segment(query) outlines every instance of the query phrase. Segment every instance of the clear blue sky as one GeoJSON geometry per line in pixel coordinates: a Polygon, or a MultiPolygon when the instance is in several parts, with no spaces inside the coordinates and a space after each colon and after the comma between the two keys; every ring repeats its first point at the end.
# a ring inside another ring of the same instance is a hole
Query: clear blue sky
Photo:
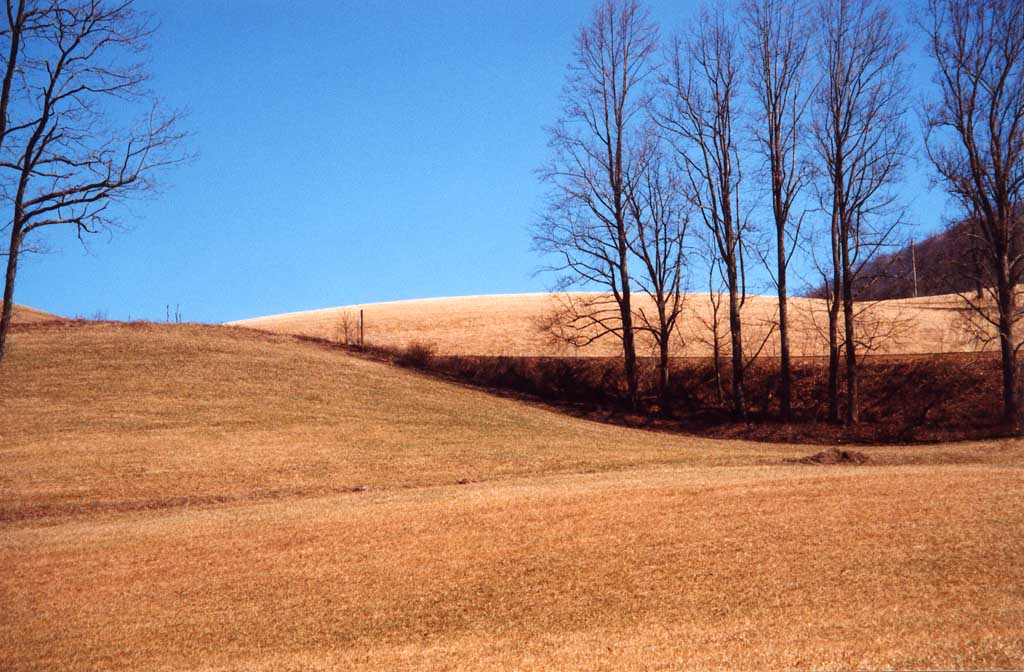
{"type": "MultiPolygon", "coordinates": [[[[558,117],[560,92],[577,26],[590,16],[590,1],[476,0],[418,2],[390,1],[146,0],[141,5],[161,22],[150,55],[155,87],[172,106],[187,106],[197,160],[168,174],[162,194],[133,206],[123,219],[131,230],[93,237],[85,251],[69,229],[49,235],[52,253],[23,258],[15,300],[70,317],[104,311],[111,319],[163,319],[166,304],[179,304],[186,320],[217,321],[351,303],[450,295],[544,291],[552,279],[533,276],[540,260],[531,252],[529,228],[540,205],[541,188],[533,172],[547,156],[544,128],[558,117]]],[[[910,165],[906,196],[912,219],[924,233],[939,226],[943,199],[927,192],[927,166],[910,165]]],[[[666,35],[689,19],[695,3],[663,1],[650,3],[666,35]]],[[[915,49],[916,81],[928,81],[928,66],[915,49]]]]}

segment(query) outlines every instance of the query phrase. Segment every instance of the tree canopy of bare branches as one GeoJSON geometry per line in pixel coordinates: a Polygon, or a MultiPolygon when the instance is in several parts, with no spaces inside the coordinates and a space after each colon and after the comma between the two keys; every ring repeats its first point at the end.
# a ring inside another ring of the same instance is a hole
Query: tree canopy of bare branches
{"type": "Polygon", "coordinates": [[[704,11],[688,36],[675,40],[670,51],[668,71],[661,78],[663,94],[655,109],[655,120],[672,145],[682,169],[686,197],[705,227],[721,260],[729,296],[728,312],[731,342],[733,411],[739,417],[746,417],[741,311],[745,301],[743,225],[739,201],[741,177],[737,111],[741,73],[736,27],[727,20],[723,11],[704,11]]]}
{"type": "Polygon", "coordinates": [[[3,313],[0,322],[0,358],[4,353],[11,317],[18,258],[28,236],[42,227],[66,226],[74,229],[79,237],[109,228],[116,223],[116,204],[155,187],[155,174],[163,167],[181,160],[177,113],[163,114],[147,86],[147,74],[141,63],[150,31],[145,17],[135,10],[132,0],[6,0],[7,21],[2,34],[4,41],[3,125],[0,149],[1,195],[8,212],[4,226],[9,234],[3,313]],[[122,122],[127,110],[141,108],[136,122],[122,122]]]}
{"type": "Polygon", "coordinates": [[[773,273],[778,297],[780,370],[780,414],[787,421],[792,415],[792,379],[789,348],[787,273],[796,245],[802,217],[793,219],[794,203],[807,179],[807,165],[800,156],[809,91],[807,67],[811,34],[806,5],[799,0],[745,0],[743,4],[744,31],[751,73],[750,77],[757,101],[753,127],[756,139],[767,164],[776,247],[775,267],[773,273]]]}
{"type": "Polygon", "coordinates": [[[630,240],[630,249],[642,264],[641,272],[635,275],[637,285],[650,299],[654,306],[654,315],[649,315],[642,307],[637,310],[638,330],[651,334],[658,349],[658,394],[660,410],[665,416],[671,412],[671,401],[668,393],[670,350],[674,333],[683,308],[687,263],[685,242],[689,220],[689,209],[682,198],[681,177],[674,168],[674,163],[665,156],[657,139],[651,135],[650,145],[639,173],[636,187],[630,195],[629,208],[633,223],[634,234],[630,240]]]}
{"type": "Polygon", "coordinates": [[[874,0],[824,0],[819,3],[819,29],[818,54],[821,76],[813,102],[813,131],[822,166],[824,187],[820,191],[823,209],[829,213],[832,266],[829,315],[831,413],[834,419],[839,416],[838,381],[839,358],[838,313],[841,304],[843,313],[846,397],[843,419],[848,425],[859,421],[858,369],[855,298],[858,276],[869,260],[891,241],[892,234],[900,222],[900,213],[892,187],[898,180],[907,151],[907,133],[903,119],[908,93],[901,59],[906,42],[889,10],[874,0]]]}
{"type": "Polygon", "coordinates": [[[547,208],[534,233],[535,246],[558,260],[551,269],[562,274],[560,287],[579,285],[604,289],[611,294],[613,302],[573,302],[563,327],[571,334],[589,333],[586,338],[618,337],[622,340],[626,378],[631,405],[636,405],[638,390],[629,262],[630,217],[628,208],[639,178],[637,167],[643,150],[642,124],[646,105],[645,82],[653,71],[658,32],[644,7],[634,0],[604,0],[596,7],[590,22],[578,30],[575,57],[565,85],[563,117],[549,132],[553,158],[540,174],[551,189],[547,208]]]}
{"type": "Polygon", "coordinates": [[[1019,331],[1022,315],[1018,287],[1024,280],[1024,250],[1020,246],[1024,225],[1024,6],[1012,0],[929,0],[928,25],[929,49],[938,69],[934,78],[941,92],[939,98],[926,108],[926,148],[937,174],[973,225],[967,228],[978,262],[973,270],[979,291],[976,295],[961,294],[974,314],[996,331],[1001,353],[1004,420],[1020,431],[1022,411],[1018,356],[1023,343],[1019,331]]]}

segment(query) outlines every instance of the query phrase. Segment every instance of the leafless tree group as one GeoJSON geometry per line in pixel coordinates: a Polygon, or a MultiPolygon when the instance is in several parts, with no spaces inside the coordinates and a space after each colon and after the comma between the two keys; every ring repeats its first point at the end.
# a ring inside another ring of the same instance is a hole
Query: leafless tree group
{"type": "Polygon", "coordinates": [[[609,314],[608,306],[587,306],[584,311],[572,310],[570,321],[579,328],[595,329],[598,338],[609,334],[621,340],[630,405],[637,404],[637,371],[630,268],[630,246],[634,234],[632,206],[640,203],[639,190],[648,147],[643,126],[647,96],[644,85],[653,72],[658,31],[638,2],[621,3],[608,1],[597,6],[591,21],[578,32],[575,57],[564,91],[564,116],[550,131],[553,160],[543,170],[543,177],[554,186],[547,214],[537,232],[536,241],[541,250],[558,255],[557,271],[566,271],[565,282],[584,281],[607,289],[613,298],[615,310],[609,314]]]}
{"type": "Polygon", "coordinates": [[[839,418],[839,349],[845,352],[846,405],[842,416],[847,424],[859,421],[856,291],[861,268],[890,240],[901,218],[895,194],[888,189],[897,180],[906,156],[907,134],[903,119],[908,96],[901,64],[905,41],[887,7],[868,0],[836,0],[821,5],[821,36],[818,53],[821,80],[815,94],[813,128],[814,142],[824,183],[821,200],[823,210],[830,213],[829,237],[832,269],[829,297],[830,410],[833,418],[839,418]],[[842,312],[843,337],[838,336],[840,308],[842,312]]]}
{"type": "Polygon", "coordinates": [[[668,65],[660,80],[660,98],[652,111],[652,116],[673,150],[689,203],[705,226],[705,233],[712,242],[710,249],[722,263],[728,295],[728,311],[732,359],[732,395],[734,412],[742,418],[746,414],[741,310],[745,301],[744,264],[744,243],[740,197],[741,168],[738,150],[739,134],[737,111],[741,64],[735,34],[721,13],[704,13],[697,29],[684,38],[676,38],[671,46],[668,65]]]}
{"type": "MultiPolygon", "coordinates": [[[[744,318],[750,260],[762,261],[778,293],[777,328],[780,358],[779,413],[786,420],[793,414],[788,296],[790,263],[799,251],[815,261],[824,278],[827,293],[830,409],[833,420],[852,424],[860,421],[859,358],[877,328],[866,322],[858,298],[869,281],[865,271],[883,250],[902,242],[904,217],[898,189],[912,145],[907,118],[912,97],[905,68],[908,30],[881,0],[738,0],[738,6],[708,5],[683,31],[665,40],[639,0],[602,0],[580,32],[566,88],[564,114],[550,132],[551,162],[540,172],[550,188],[548,206],[534,233],[538,248],[550,256],[563,289],[574,285],[603,291],[570,299],[558,325],[563,339],[581,346],[607,336],[621,340],[631,404],[637,404],[636,333],[651,332],[660,350],[660,405],[667,409],[668,343],[680,320],[683,293],[699,260],[708,273],[716,358],[727,345],[732,409],[736,417],[746,417],[744,318]],[[652,296],[658,313],[656,321],[633,304],[636,290],[652,296]],[[728,341],[720,345],[718,313],[723,301],[728,323],[728,341]]],[[[926,27],[942,97],[927,108],[927,153],[937,173],[973,221],[988,300],[973,298],[972,307],[994,327],[1003,352],[1005,414],[1015,422],[1021,411],[1017,378],[1021,308],[1016,288],[1024,271],[1024,250],[1019,249],[1024,145],[1024,7],[1008,0],[930,0],[926,27]]]]}
{"type": "Polygon", "coordinates": [[[1024,6],[1012,0],[930,0],[926,29],[931,55],[937,66],[935,77],[941,95],[925,109],[927,126],[926,149],[942,184],[961,206],[976,263],[969,265],[979,291],[960,295],[976,316],[999,343],[1002,367],[1004,420],[1020,429],[1022,406],[1018,356],[1023,343],[1020,331],[1022,305],[1019,292],[1024,276],[1024,111],[1024,6]]]}
{"type": "Polygon", "coordinates": [[[117,203],[155,188],[155,177],[161,168],[181,160],[178,114],[162,112],[147,84],[148,78],[142,63],[150,27],[145,17],[134,8],[132,0],[6,0],[0,27],[3,79],[0,95],[0,197],[5,213],[0,225],[7,241],[3,312],[0,321],[0,359],[4,355],[11,321],[18,259],[34,232],[45,227],[64,226],[73,229],[79,238],[116,225],[117,203]],[[125,121],[126,110],[138,109],[135,120],[125,121]]]}

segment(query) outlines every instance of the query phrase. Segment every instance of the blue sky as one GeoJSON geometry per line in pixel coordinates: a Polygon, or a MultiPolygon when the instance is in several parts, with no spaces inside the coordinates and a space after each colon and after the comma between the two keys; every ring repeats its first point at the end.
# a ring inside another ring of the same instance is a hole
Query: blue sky
{"type": "MultiPolygon", "coordinates": [[[[530,230],[543,192],[533,172],[548,156],[544,128],[559,115],[559,96],[576,29],[590,15],[590,1],[342,2],[239,0],[145,0],[139,4],[161,22],[149,55],[156,88],[169,105],[191,109],[187,124],[197,159],[166,174],[160,195],[132,205],[122,218],[129,230],[93,237],[85,250],[70,230],[49,233],[50,253],[24,257],[15,296],[18,302],[70,316],[105,312],[111,319],[163,319],[166,304],[179,304],[185,320],[217,321],[351,303],[451,295],[544,291],[552,279],[534,274],[541,260],[530,250],[530,230]]],[[[919,236],[939,226],[945,199],[927,190],[927,166],[910,164],[904,195],[919,236]]],[[[666,35],[682,25],[694,12],[695,2],[651,2],[666,35]]],[[[914,49],[915,81],[928,82],[928,65],[914,49]]]]}

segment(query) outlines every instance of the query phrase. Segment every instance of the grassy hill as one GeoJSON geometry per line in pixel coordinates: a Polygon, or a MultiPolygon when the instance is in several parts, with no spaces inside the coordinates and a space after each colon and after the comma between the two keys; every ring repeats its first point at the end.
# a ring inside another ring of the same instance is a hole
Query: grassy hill
{"type": "Polygon", "coordinates": [[[588,423],[302,342],[243,329],[189,325],[83,322],[61,327],[22,329],[3,371],[0,438],[5,450],[0,516],[7,519],[72,511],[86,502],[93,509],[125,510],[178,504],[257,499],[296,494],[328,494],[360,488],[405,487],[452,484],[460,480],[611,469],[654,463],[717,464],[764,452],[762,448],[687,441],[588,423]]]}
{"type": "MultiPolygon", "coordinates": [[[[15,324],[30,324],[42,322],[57,321],[64,319],[53,314],[15,303],[12,312],[12,322],[15,324]]],[[[0,300],[0,310],[3,306],[3,302],[0,300]]]]}
{"type": "Polygon", "coordinates": [[[1018,542],[1024,535],[1024,444],[1018,440],[866,449],[871,467],[825,467],[788,463],[808,448],[711,440],[633,430],[580,420],[283,336],[222,326],[85,323],[22,326],[0,379],[0,669],[225,670],[433,669],[595,669],[1019,667],[1024,663],[1024,569],[1018,542]]]}
{"type": "MultiPolygon", "coordinates": [[[[614,356],[622,353],[618,341],[609,337],[581,349],[553,342],[540,325],[563,305],[559,294],[518,294],[427,299],[348,306],[282,314],[237,321],[230,324],[274,332],[337,339],[343,315],[357,319],[360,308],[364,311],[366,343],[401,347],[414,342],[430,343],[442,354],[539,356],[552,355],[614,356]]],[[[862,304],[863,333],[886,334],[873,344],[875,354],[913,354],[976,351],[980,346],[958,325],[960,298],[950,295],[862,304]]],[[[824,300],[794,297],[790,304],[792,330],[791,350],[795,356],[827,355],[827,311],[824,300]]],[[[693,294],[686,296],[686,307],[674,351],[677,356],[710,356],[712,306],[707,294],[693,294]]],[[[744,311],[744,329],[749,351],[756,351],[767,338],[764,355],[776,355],[777,343],[772,327],[778,313],[775,297],[749,296],[744,311]]],[[[652,354],[654,344],[641,336],[637,353],[652,354]]],[[[728,333],[726,306],[724,302],[719,318],[725,341],[728,333]]],[[[651,311],[653,305],[638,297],[637,306],[651,311]]],[[[577,299],[600,295],[572,294],[577,299]]]]}

